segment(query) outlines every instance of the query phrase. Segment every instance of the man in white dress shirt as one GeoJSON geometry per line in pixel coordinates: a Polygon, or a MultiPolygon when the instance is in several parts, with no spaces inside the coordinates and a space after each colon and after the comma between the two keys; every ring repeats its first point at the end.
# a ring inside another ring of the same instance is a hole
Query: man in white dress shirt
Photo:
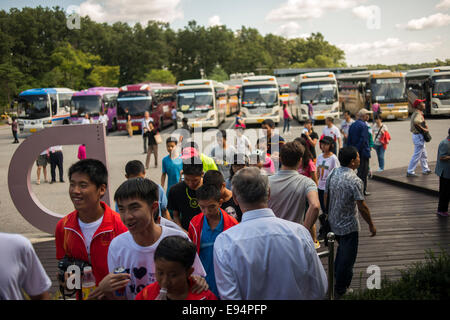
{"type": "Polygon", "coordinates": [[[327,279],[325,271],[317,254],[309,231],[300,224],[278,218],[268,206],[268,201],[270,194],[267,176],[262,176],[257,168],[243,168],[233,177],[232,184],[233,198],[243,211],[243,215],[241,223],[220,234],[217,238],[214,247],[214,267],[217,285],[221,300],[247,300],[282,299],[286,300],[303,299],[324,299],[327,291],[327,279]]]}

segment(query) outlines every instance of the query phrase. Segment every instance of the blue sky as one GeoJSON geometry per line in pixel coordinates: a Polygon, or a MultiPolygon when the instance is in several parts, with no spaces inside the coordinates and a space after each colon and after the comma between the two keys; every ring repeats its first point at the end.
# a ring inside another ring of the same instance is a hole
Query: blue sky
{"type": "Polygon", "coordinates": [[[77,8],[81,15],[88,15],[95,21],[111,23],[117,21],[145,23],[149,18],[169,22],[172,28],[177,29],[184,28],[189,20],[195,20],[200,24],[205,26],[223,24],[234,31],[244,26],[256,28],[262,34],[272,33],[291,38],[296,37],[306,37],[313,32],[321,32],[329,42],[343,49],[346,54],[346,60],[349,65],[356,65],[381,63],[386,64],[427,62],[450,57],[450,0],[402,0],[396,1],[376,0],[229,0],[225,1],[209,0],[100,0],[26,1],[22,0],[8,1],[1,0],[0,9],[8,10],[12,7],[59,6],[66,9],[77,8]]]}

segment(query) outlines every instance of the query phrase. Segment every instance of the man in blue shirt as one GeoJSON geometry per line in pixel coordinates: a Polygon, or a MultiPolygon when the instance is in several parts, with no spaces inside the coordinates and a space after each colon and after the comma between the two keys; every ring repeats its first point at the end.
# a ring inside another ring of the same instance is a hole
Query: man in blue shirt
{"type": "Polygon", "coordinates": [[[371,194],[366,191],[367,187],[367,178],[369,170],[369,161],[371,156],[370,152],[369,139],[369,133],[367,124],[364,122],[368,120],[369,111],[365,109],[361,109],[357,114],[357,120],[350,126],[348,136],[347,142],[347,146],[353,146],[357,149],[360,156],[360,165],[357,171],[357,176],[363,181],[364,185],[364,195],[367,196],[371,194]]]}
{"type": "Polygon", "coordinates": [[[182,170],[183,165],[182,160],[178,153],[177,148],[177,139],[174,137],[169,137],[166,141],[166,147],[169,155],[163,158],[162,163],[162,167],[161,186],[165,186],[166,176],[168,177],[167,188],[168,193],[171,186],[177,184],[180,180],[180,173],[182,170]]]}

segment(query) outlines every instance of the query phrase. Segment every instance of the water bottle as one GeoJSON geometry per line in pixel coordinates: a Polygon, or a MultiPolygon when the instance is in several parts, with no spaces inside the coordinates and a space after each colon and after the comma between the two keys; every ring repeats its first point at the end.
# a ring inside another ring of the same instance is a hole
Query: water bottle
{"type": "Polygon", "coordinates": [[[88,266],[87,266],[83,268],[82,287],[82,300],[87,300],[89,295],[96,287],[96,281],[92,271],[92,267],[88,266]]]}
{"type": "Polygon", "coordinates": [[[155,300],[167,300],[167,289],[165,288],[161,288],[159,293],[157,297],[156,296],[155,300]]]}

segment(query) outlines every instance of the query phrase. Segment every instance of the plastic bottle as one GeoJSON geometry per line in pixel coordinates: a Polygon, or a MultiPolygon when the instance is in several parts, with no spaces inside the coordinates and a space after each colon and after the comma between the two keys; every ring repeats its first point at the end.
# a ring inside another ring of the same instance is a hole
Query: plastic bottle
{"type": "Polygon", "coordinates": [[[159,293],[157,297],[156,296],[155,300],[167,300],[167,289],[165,288],[161,288],[159,293]]]}
{"type": "Polygon", "coordinates": [[[82,299],[86,301],[88,297],[91,292],[96,288],[95,283],[96,285],[96,280],[94,276],[92,271],[92,267],[88,266],[87,266],[83,268],[82,287],[82,299]]]}

